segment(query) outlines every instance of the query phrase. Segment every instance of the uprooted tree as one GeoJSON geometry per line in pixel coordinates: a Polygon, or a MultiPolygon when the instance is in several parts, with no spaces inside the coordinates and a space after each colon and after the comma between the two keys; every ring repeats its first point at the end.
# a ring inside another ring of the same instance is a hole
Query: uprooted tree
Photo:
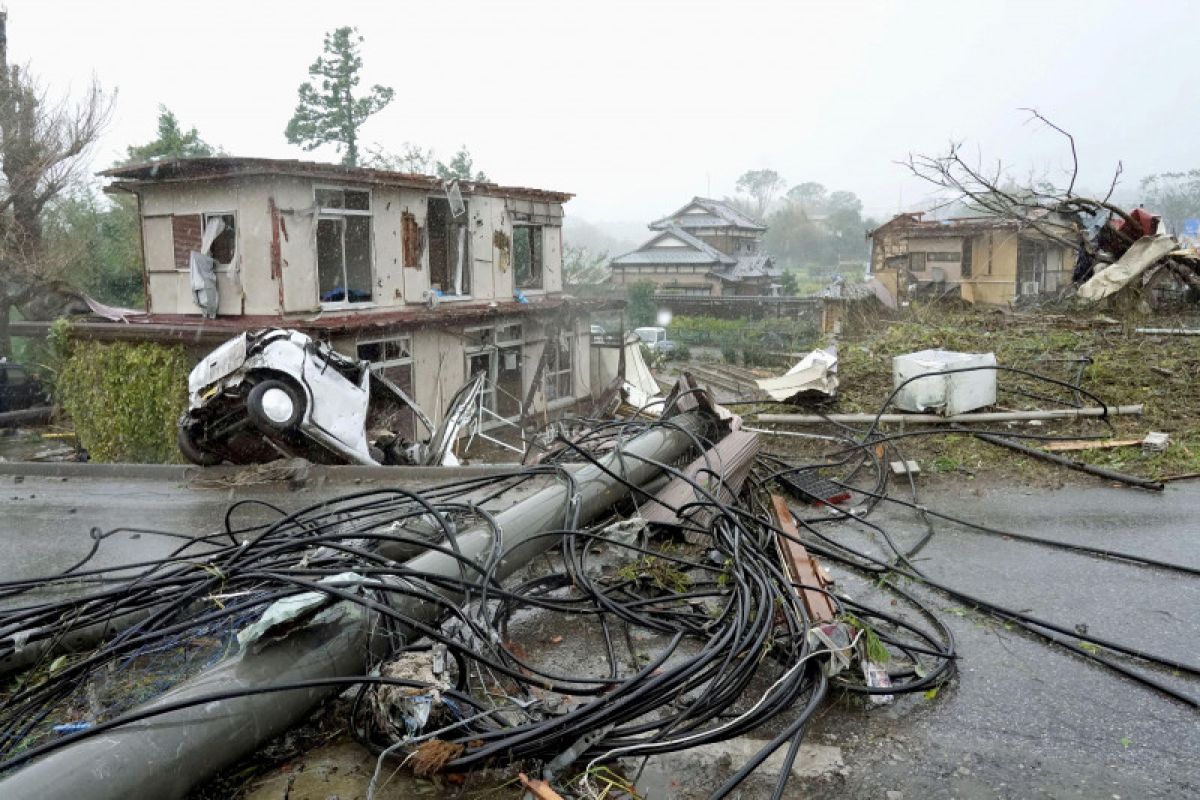
{"type": "Polygon", "coordinates": [[[80,100],[52,100],[25,67],[8,64],[5,12],[0,12],[0,205],[0,355],[11,355],[9,321],[13,310],[23,308],[54,288],[69,260],[54,247],[47,247],[43,235],[43,216],[47,206],[79,183],[86,168],[85,154],[96,141],[111,115],[112,100],[94,79],[80,100]]]}
{"type": "MultiPolygon", "coordinates": [[[[950,202],[961,202],[974,211],[1010,220],[1077,251],[1083,270],[1077,269],[1077,276],[1090,275],[1092,265],[1112,262],[1138,238],[1148,232],[1132,212],[1113,203],[1112,198],[1123,171],[1123,164],[1118,161],[1105,196],[1095,197],[1079,194],[1076,190],[1080,167],[1074,135],[1034,109],[1021,109],[1030,113],[1030,121],[1044,125],[1062,136],[1069,146],[1072,168],[1065,188],[1049,180],[1030,180],[1022,184],[1012,181],[1003,162],[985,163],[981,157],[970,159],[964,156],[961,142],[952,142],[946,153],[939,155],[910,154],[903,164],[915,176],[952,194],[950,202]],[[1100,236],[1089,236],[1087,221],[1103,220],[1100,236]],[[1122,225],[1110,224],[1119,219],[1122,225]]],[[[1191,289],[1200,293],[1200,278],[1190,265],[1172,257],[1163,258],[1164,265],[1191,289]]]]}

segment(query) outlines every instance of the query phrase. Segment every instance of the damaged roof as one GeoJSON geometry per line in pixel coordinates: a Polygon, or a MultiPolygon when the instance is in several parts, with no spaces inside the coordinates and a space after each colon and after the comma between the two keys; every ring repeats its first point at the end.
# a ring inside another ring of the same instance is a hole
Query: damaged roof
{"type": "MultiPolygon", "coordinates": [[[[903,230],[909,237],[934,238],[945,236],[959,236],[994,230],[1004,230],[1017,231],[1031,228],[1028,223],[1010,218],[995,216],[979,216],[955,217],[944,219],[924,219],[924,212],[906,212],[897,215],[887,222],[868,233],[868,238],[887,229],[903,230]]],[[[1049,226],[1070,227],[1069,221],[1048,209],[1043,209],[1041,214],[1030,214],[1049,226]]]]}
{"type": "MultiPolygon", "coordinates": [[[[282,175],[405,187],[428,190],[441,189],[445,181],[433,176],[303,160],[221,156],[217,157],[166,159],[113,168],[97,173],[103,177],[119,179],[113,186],[132,189],[140,185],[201,181],[236,177],[282,175]]],[[[488,182],[459,181],[463,193],[515,197],[551,202],[565,203],[575,195],[570,193],[515,186],[505,186],[488,182]]]]}
{"type": "Polygon", "coordinates": [[[653,230],[665,230],[673,227],[694,228],[715,228],[732,227],[746,230],[761,231],[767,230],[767,226],[724,202],[713,199],[696,196],[687,204],[671,215],[651,223],[649,227],[653,230]],[[685,213],[697,206],[703,209],[703,213],[685,213]]]}

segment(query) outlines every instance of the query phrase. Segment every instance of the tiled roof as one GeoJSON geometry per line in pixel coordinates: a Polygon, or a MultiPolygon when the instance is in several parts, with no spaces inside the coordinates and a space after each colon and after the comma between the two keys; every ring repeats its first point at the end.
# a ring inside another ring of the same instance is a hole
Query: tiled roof
{"type": "Polygon", "coordinates": [[[610,263],[614,265],[670,264],[707,264],[733,266],[737,260],[725,254],[679,227],[669,227],[649,240],[636,250],[616,257],[610,263]],[[688,247],[669,247],[653,248],[654,243],[670,235],[685,243],[688,247]]]}
{"type": "Polygon", "coordinates": [[[649,227],[653,230],[661,230],[673,227],[696,228],[715,228],[730,227],[758,231],[765,231],[767,226],[743,213],[730,205],[721,201],[697,196],[690,202],[671,215],[651,223],[649,227]],[[684,214],[686,210],[693,206],[700,206],[706,213],[684,214]]]}

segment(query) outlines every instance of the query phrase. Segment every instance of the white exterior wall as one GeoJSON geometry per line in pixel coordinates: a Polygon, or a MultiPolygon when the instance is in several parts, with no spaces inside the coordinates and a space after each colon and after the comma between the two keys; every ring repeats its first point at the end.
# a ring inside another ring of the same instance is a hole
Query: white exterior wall
{"type": "MultiPolygon", "coordinates": [[[[192,298],[188,271],[175,268],[171,215],[234,212],[237,225],[235,262],[218,269],[219,315],[265,315],[314,313],[321,310],[317,286],[316,251],[317,210],[314,189],[319,187],[371,190],[373,274],[373,302],[343,306],[339,310],[367,313],[421,303],[430,283],[428,247],[423,250],[420,269],[403,267],[402,213],[411,212],[423,231],[426,226],[428,192],[416,189],[323,181],[297,177],[272,176],[147,185],[141,188],[144,250],[150,312],[165,314],[201,314],[192,298]],[[271,252],[273,227],[270,208],[273,199],[280,219],[280,279],[272,274],[271,252]]],[[[471,246],[471,293],[465,298],[444,298],[445,302],[508,301],[514,296],[513,264],[503,264],[494,241],[495,231],[502,231],[511,241],[512,225],[503,197],[470,195],[466,198],[471,246]]],[[[532,295],[562,292],[562,227],[545,225],[543,232],[543,289],[525,292],[532,295]]]]}

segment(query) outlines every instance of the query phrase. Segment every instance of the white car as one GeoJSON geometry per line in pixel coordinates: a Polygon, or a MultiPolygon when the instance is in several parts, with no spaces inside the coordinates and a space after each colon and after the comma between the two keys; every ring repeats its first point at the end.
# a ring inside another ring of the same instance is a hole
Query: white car
{"type": "Polygon", "coordinates": [[[237,463],[258,463],[286,456],[302,456],[319,463],[390,464],[458,464],[451,450],[459,429],[469,421],[481,388],[479,378],[460,388],[442,424],[435,429],[423,411],[394,383],[371,371],[369,362],[352,359],[301,332],[282,328],[244,333],[228,341],[204,358],[189,374],[189,407],[179,422],[178,440],[181,453],[194,464],[211,465],[226,461],[237,463]],[[366,437],[372,421],[400,405],[409,407],[432,437],[426,442],[407,442],[396,436],[382,437],[373,444],[366,437]]]}

